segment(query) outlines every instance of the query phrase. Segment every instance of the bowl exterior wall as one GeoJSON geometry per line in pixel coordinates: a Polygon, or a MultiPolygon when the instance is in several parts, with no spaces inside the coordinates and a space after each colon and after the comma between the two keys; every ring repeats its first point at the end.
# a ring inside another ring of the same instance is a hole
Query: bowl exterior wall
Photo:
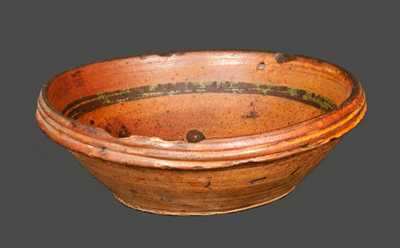
{"type": "Polygon", "coordinates": [[[267,162],[251,162],[231,167],[205,170],[189,170],[148,168],[119,164],[102,160],[77,153],[73,153],[81,163],[85,167],[101,182],[110,189],[118,200],[129,207],[152,213],[175,215],[206,215],[233,212],[267,204],[284,196],[293,190],[296,185],[319,163],[336,144],[339,140],[335,140],[316,148],[284,158],[267,162]]]}

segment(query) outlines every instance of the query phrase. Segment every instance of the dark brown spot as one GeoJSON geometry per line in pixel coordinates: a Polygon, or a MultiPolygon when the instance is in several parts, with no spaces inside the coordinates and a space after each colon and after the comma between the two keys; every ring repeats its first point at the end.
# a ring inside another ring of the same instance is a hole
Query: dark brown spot
{"type": "Polygon", "coordinates": [[[264,62],[260,62],[257,66],[256,69],[259,70],[264,70],[266,66],[264,62]]]}
{"type": "Polygon", "coordinates": [[[166,165],[163,165],[159,167],[162,169],[169,169],[167,170],[172,169],[174,168],[166,165]]]}
{"type": "Polygon", "coordinates": [[[211,180],[209,180],[205,183],[204,187],[206,188],[209,188],[211,185],[211,180]]]}
{"type": "Polygon", "coordinates": [[[129,137],[130,135],[130,133],[127,128],[123,125],[122,124],[118,131],[118,137],[121,138],[129,137]]]}
{"type": "Polygon", "coordinates": [[[301,145],[300,148],[306,148],[310,145],[308,144],[303,144],[305,145],[301,145]]]}
{"type": "Polygon", "coordinates": [[[244,117],[242,118],[247,118],[254,119],[258,117],[259,117],[259,115],[257,111],[255,110],[255,106],[254,102],[250,102],[250,107],[253,109],[246,114],[242,116],[244,117]]]}
{"type": "Polygon", "coordinates": [[[79,70],[76,71],[72,73],[71,72],[71,77],[72,77],[77,86],[79,86],[83,85],[84,81],[81,75],[81,71],[79,70]]]}
{"type": "Polygon", "coordinates": [[[107,153],[107,148],[103,146],[104,147],[100,147],[100,154],[102,155],[106,155],[107,153]]]}
{"type": "Polygon", "coordinates": [[[245,115],[244,114],[244,118],[247,118],[254,119],[258,117],[259,117],[259,116],[258,112],[257,112],[253,110],[249,112],[245,115]]]}
{"type": "Polygon", "coordinates": [[[332,138],[328,141],[332,142],[338,140],[338,137],[333,137],[335,138],[332,138]]]}
{"type": "Polygon", "coordinates": [[[266,179],[265,175],[264,177],[254,179],[249,181],[250,184],[254,184],[258,182],[262,181],[266,179]]]}
{"type": "Polygon", "coordinates": [[[89,120],[90,125],[94,125],[95,123],[95,121],[93,120],[89,120]]]}
{"type": "Polygon", "coordinates": [[[192,130],[191,130],[187,133],[186,138],[189,143],[196,143],[201,141],[205,139],[205,137],[203,133],[198,130],[194,129],[192,130]]]}
{"type": "Polygon", "coordinates": [[[72,77],[80,77],[80,72],[81,74],[80,70],[78,70],[72,73],[71,74],[72,77]]]}
{"type": "Polygon", "coordinates": [[[161,57],[169,57],[175,55],[182,55],[186,53],[184,52],[165,52],[163,53],[158,53],[157,55],[161,57]]]}
{"type": "Polygon", "coordinates": [[[288,54],[284,53],[280,53],[275,56],[275,58],[276,62],[280,64],[283,63],[290,61],[295,59],[295,56],[288,54]]]}

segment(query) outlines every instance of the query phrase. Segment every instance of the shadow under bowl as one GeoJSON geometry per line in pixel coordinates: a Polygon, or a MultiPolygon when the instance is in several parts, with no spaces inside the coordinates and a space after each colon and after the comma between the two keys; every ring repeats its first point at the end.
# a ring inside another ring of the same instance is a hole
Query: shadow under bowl
{"type": "Polygon", "coordinates": [[[101,182],[108,187],[119,201],[130,207],[154,213],[178,215],[206,215],[238,211],[266,204],[287,195],[318,164],[342,137],[360,122],[366,111],[365,94],[359,83],[350,73],[339,67],[317,59],[271,52],[229,51],[199,51],[193,52],[140,56],[113,60],[86,65],[60,74],[43,87],[39,96],[36,117],[40,128],[53,140],[66,148],[101,182]]]}

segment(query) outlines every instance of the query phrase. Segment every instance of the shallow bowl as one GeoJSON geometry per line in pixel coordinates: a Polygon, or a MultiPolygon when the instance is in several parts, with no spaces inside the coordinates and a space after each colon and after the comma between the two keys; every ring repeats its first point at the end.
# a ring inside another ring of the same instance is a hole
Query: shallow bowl
{"type": "Polygon", "coordinates": [[[339,67],[317,59],[271,52],[229,51],[199,51],[193,52],[138,56],[95,63],[70,70],[57,76],[42,88],[38,101],[36,117],[40,127],[51,139],[68,149],[96,178],[112,191],[116,199],[129,207],[158,214],[185,215],[206,215],[233,212],[266,204],[283,197],[293,190],[302,180],[338,142],[339,138],[356,126],[364,116],[366,109],[365,95],[359,83],[350,73],[339,67]]]}

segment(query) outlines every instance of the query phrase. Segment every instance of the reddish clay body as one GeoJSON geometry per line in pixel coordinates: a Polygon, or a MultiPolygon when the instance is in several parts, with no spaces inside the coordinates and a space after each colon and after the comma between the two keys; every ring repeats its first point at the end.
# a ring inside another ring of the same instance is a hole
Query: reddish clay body
{"type": "Polygon", "coordinates": [[[285,196],[325,157],[342,136],[358,124],[366,113],[365,94],[358,81],[342,68],[316,59],[268,52],[216,51],[158,54],[119,59],[86,65],[66,72],[55,77],[48,85],[44,86],[39,97],[36,117],[40,127],[51,139],[68,149],[96,178],[107,186],[118,200],[129,207],[155,213],[179,215],[203,215],[232,212],[265,204],[285,196]]]}

